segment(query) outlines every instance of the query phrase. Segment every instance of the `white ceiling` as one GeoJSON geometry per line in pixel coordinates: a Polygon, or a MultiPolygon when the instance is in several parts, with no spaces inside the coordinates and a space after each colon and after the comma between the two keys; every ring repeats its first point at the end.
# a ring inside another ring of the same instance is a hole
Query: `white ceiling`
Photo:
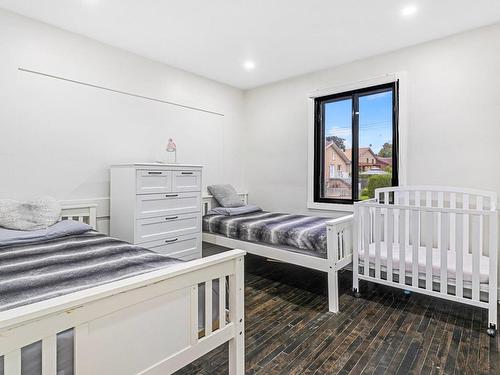
{"type": "Polygon", "coordinates": [[[35,0],[0,0],[1,7],[94,39],[239,88],[250,88],[271,82],[393,50],[500,21],[500,0],[494,0],[35,0]],[[403,17],[400,10],[409,5],[416,5],[419,11],[411,17],[403,17]],[[246,60],[254,60],[256,68],[247,72],[242,66],[246,60]]]}

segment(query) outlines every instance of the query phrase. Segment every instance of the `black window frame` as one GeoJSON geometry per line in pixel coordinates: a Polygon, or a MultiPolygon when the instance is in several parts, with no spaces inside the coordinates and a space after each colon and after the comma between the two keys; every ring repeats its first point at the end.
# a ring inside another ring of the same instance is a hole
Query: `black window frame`
{"type": "Polygon", "coordinates": [[[392,90],[393,107],[392,130],[392,186],[398,186],[399,180],[399,167],[398,167],[399,155],[399,81],[382,84],[320,97],[314,98],[314,167],[313,196],[314,202],[321,203],[344,204],[353,204],[358,201],[359,191],[358,192],[359,169],[359,97],[386,91],[392,90]],[[352,99],[352,123],[351,127],[352,131],[352,157],[351,164],[352,184],[351,199],[329,198],[324,198],[324,180],[325,176],[324,165],[325,139],[324,114],[322,109],[324,103],[346,100],[347,99],[352,99]]]}

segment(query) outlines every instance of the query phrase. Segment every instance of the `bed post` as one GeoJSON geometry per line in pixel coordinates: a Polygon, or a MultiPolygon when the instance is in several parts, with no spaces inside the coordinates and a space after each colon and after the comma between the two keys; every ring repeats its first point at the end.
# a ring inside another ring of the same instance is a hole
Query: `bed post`
{"type": "Polygon", "coordinates": [[[240,257],[235,260],[235,274],[230,276],[229,285],[229,305],[230,321],[233,322],[235,328],[234,335],[235,335],[229,342],[229,375],[244,375],[245,370],[244,325],[244,268],[243,257],[240,257]]]}
{"type": "Polygon", "coordinates": [[[339,312],[338,291],[338,272],[336,269],[336,263],[339,258],[339,242],[337,237],[338,233],[334,229],[334,225],[327,225],[327,248],[328,270],[327,272],[328,276],[328,297],[329,311],[335,313],[339,312]]]}

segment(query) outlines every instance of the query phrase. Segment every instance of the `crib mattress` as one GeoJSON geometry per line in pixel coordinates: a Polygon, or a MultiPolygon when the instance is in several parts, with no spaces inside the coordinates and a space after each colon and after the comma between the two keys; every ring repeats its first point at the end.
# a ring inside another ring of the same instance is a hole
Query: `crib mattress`
{"type": "MultiPolygon", "coordinates": [[[[463,282],[472,283],[472,254],[464,254],[463,259],[463,282]]],[[[453,250],[447,252],[448,274],[448,280],[456,280],[456,257],[457,253],[453,250]]],[[[438,248],[432,248],[432,272],[434,279],[440,276],[441,265],[440,252],[438,248]]],[[[480,283],[486,284],[489,280],[489,258],[481,255],[480,260],[480,283]]],[[[419,247],[418,252],[418,270],[420,275],[425,274],[426,268],[426,247],[419,247]]],[[[411,246],[406,246],[405,251],[405,267],[406,275],[411,274],[413,262],[413,250],[411,246]]],[[[399,272],[400,264],[400,248],[399,244],[393,244],[392,256],[393,260],[392,265],[394,270],[399,272]]],[[[387,266],[387,247],[385,242],[381,242],[380,251],[381,265],[385,270],[387,266]]],[[[375,263],[375,256],[376,252],[375,243],[369,244],[369,257],[370,265],[374,267],[375,263]]],[[[363,263],[365,254],[363,249],[358,252],[361,266],[363,263]]]]}

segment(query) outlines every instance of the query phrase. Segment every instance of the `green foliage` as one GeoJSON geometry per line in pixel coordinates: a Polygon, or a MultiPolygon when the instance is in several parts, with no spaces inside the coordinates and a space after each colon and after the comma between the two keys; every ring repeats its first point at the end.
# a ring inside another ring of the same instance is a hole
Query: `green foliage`
{"type": "Polygon", "coordinates": [[[342,151],[345,151],[346,147],[345,146],[345,139],[337,136],[327,136],[326,139],[326,141],[330,142],[334,142],[342,151]]]}
{"type": "Polygon", "coordinates": [[[391,157],[392,155],[392,144],[388,143],[384,143],[381,150],[379,151],[378,156],[383,157],[391,157]]]}
{"type": "Polygon", "coordinates": [[[391,186],[392,178],[391,174],[383,174],[379,175],[373,175],[369,177],[367,187],[361,191],[361,200],[365,200],[367,199],[374,198],[375,189],[385,187],[391,186]]]}

